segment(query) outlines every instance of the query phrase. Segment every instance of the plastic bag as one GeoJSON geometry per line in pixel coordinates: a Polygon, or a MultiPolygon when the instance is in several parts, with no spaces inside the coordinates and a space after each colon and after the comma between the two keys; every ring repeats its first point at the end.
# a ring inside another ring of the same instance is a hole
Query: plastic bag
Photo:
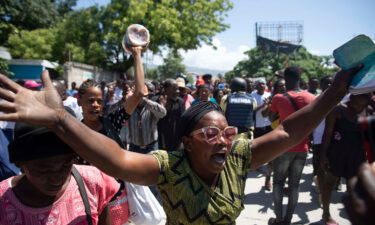
{"type": "Polygon", "coordinates": [[[126,188],[128,196],[129,208],[129,224],[142,225],[158,225],[162,220],[166,218],[166,216],[163,209],[148,187],[146,186],[142,186],[126,182],[126,188]]]}

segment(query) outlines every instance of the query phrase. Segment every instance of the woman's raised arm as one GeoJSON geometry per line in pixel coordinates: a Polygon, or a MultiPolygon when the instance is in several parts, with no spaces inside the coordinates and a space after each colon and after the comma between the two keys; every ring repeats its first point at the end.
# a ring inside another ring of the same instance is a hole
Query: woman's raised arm
{"type": "Polygon", "coordinates": [[[6,113],[0,115],[0,120],[4,120],[27,123],[35,125],[48,127],[52,130],[75,151],[82,157],[109,175],[118,178],[138,184],[145,185],[156,184],[159,173],[159,166],[157,161],[153,156],[134,153],[123,150],[116,142],[93,130],[87,127],[64,110],[61,99],[57,92],[53,86],[47,71],[43,71],[41,78],[45,89],[41,91],[32,91],[24,88],[12,81],[4,75],[0,75],[0,97],[6,101],[0,101],[0,110],[6,113]]]}
{"type": "Polygon", "coordinates": [[[334,82],[330,87],[310,104],[292,114],[285,120],[274,130],[261,137],[254,139],[251,144],[252,154],[253,158],[251,168],[255,169],[272,160],[299,143],[313,131],[332,109],[333,107],[337,105],[347,92],[349,84],[354,74],[356,74],[363,66],[359,66],[349,70],[341,70],[336,74],[334,82]]]}

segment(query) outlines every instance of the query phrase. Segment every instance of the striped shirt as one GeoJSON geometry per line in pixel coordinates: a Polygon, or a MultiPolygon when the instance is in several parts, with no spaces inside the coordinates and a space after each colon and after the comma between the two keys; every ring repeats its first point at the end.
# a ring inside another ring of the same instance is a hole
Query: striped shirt
{"type": "Polygon", "coordinates": [[[158,140],[157,124],[160,119],[166,116],[167,111],[166,111],[165,107],[158,103],[148,99],[144,98],[145,103],[144,107],[137,107],[135,111],[131,115],[129,121],[129,143],[139,146],[144,146],[152,143],[158,140]]]}

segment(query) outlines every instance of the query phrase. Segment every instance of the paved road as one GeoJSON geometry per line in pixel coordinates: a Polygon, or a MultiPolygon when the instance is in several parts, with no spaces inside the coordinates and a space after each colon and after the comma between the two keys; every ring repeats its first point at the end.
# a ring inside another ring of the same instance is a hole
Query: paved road
{"type": "MultiPolygon", "coordinates": [[[[262,168],[257,171],[253,171],[249,173],[245,190],[246,195],[245,204],[245,209],[237,220],[237,225],[266,225],[270,217],[274,217],[272,202],[272,193],[265,190],[263,186],[265,178],[264,175],[265,168],[262,168]]],[[[310,155],[304,169],[301,181],[300,189],[299,202],[296,208],[292,223],[295,224],[315,224],[313,225],[323,224],[321,220],[322,211],[319,206],[318,194],[314,190],[314,186],[312,183],[312,159],[310,155]]],[[[341,199],[346,189],[345,185],[342,185],[344,191],[334,192],[332,197],[331,210],[332,215],[340,225],[350,224],[343,205],[341,199]]],[[[284,197],[284,213],[288,199],[284,197]]]]}

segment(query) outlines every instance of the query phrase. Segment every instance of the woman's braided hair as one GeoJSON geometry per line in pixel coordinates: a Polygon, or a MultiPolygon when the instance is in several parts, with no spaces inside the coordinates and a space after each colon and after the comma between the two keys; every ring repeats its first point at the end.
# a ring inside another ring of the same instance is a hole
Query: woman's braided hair
{"type": "Polygon", "coordinates": [[[92,79],[88,79],[84,81],[79,88],[78,91],[80,97],[85,94],[87,89],[93,87],[99,87],[97,88],[101,89],[101,85],[96,80],[92,79]]]}

